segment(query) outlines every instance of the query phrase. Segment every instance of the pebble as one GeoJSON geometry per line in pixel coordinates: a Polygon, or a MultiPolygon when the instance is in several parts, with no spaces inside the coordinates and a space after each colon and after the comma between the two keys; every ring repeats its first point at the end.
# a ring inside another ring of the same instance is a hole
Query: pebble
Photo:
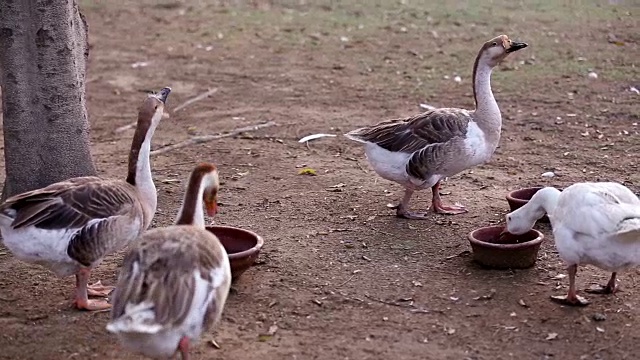
{"type": "Polygon", "coordinates": [[[594,313],[592,317],[594,321],[605,321],[607,316],[601,313],[594,313]]]}

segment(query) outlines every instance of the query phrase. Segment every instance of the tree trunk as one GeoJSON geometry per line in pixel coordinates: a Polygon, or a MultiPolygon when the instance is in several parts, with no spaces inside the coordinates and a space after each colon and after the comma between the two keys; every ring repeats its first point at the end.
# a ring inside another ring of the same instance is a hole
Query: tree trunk
{"type": "Polygon", "coordinates": [[[89,125],[85,103],[85,78],[88,53],[87,25],[74,0],[0,0],[0,82],[2,93],[5,163],[6,176],[2,198],[46,186],[55,182],[78,176],[96,175],[90,152],[89,125]]]}

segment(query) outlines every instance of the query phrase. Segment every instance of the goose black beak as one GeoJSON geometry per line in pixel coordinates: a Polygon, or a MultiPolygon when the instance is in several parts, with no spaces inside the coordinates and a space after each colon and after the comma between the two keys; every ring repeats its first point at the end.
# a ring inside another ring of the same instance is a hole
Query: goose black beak
{"type": "Polygon", "coordinates": [[[522,42],[518,42],[512,41],[511,44],[511,46],[507,49],[506,50],[507,53],[515,52],[516,51],[527,47],[529,45],[526,43],[522,42]]]}
{"type": "Polygon", "coordinates": [[[158,92],[155,96],[161,101],[164,103],[165,103],[167,98],[171,91],[171,88],[169,87],[164,87],[163,89],[158,92]]]}

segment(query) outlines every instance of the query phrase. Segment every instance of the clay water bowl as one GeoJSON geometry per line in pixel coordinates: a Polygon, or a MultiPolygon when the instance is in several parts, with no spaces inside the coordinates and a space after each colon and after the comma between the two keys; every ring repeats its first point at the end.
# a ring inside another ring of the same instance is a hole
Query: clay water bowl
{"type": "Polygon", "coordinates": [[[519,269],[528,268],[534,265],[544,236],[541,232],[533,229],[526,233],[521,235],[515,235],[507,233],[501,236],[505,226],[498,225],[478,228],[469,233],[468,237],[473,253],[473,259],[480,264],[486,267],[498,269],[507,269],[505,268],[519,269]]]}
{"type": "Polygon", "coordinates": [[[206,229],[216,235],[226,250],[229,258],[232,276],[232,280],[235,280],[253,265],[259,254],[264,242],[262,237],[251,231],[235,227],[227,226],[208,226],[206,229]]]}
{"type": "MultiPolygon", "coordinates": [[[[544,187],[530,187],[512,191],[507,194],[506,198],[510,208],[510,212],[511,212],[525,205],[533,196],[537,192],[544,187]]],[[[537,221],[544,223],[550,223],[549,219],[546,214],[542,218],[537,221]]]]}

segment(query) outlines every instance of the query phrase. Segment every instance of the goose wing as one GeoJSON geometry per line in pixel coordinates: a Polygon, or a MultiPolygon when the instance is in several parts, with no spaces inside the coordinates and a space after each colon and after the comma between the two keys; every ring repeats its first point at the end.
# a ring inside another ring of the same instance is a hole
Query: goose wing
{"type": "Polygon", "coordinates": [[[468,111],[461,109],[443,108],[431,110],[409,118],[389,120],[376,125],[353,130],[345,135],[350,138],[357,141],[373,143],[389,151],[411,153],[427,148],[434,145],[446,143],[457,138],[464,139],[471,118],[468,111]]]}
{"type": "MultiPolygon", "coordinates": [[[[640,202],[629,203],[624,201],[608,187],[597,184],[576,184],[565,189],[561,195],[558,206],[554,212],[562,224],[576,233],[587,235],[591,237],[606,237],[615,238],[615,235],[620,235],[626,233],[637,233],[635,237],[640,242],[640,202]]],[[[617,193],[625,193],[618,190],[617,193]]]]}
{"type": "MultiPolygon", "coordinates": [[[[14,229],[23,229],[31,227],[42,230],[67,230],[72,232],[67,249],[67,254],[83,265],[89,266],[96,261],[106,255],[110,248],[110,241],[104,235],[115,226],[117,220],[133,211],[136,205],[136,199],[132,185],[123,182],[105,180],[95,177],[83,177],[53,184],[44,188],[17,195],[8,199],[0,207],[0,213],[12,220],[10,226],[14,229]]],[[[51,241],[56,241],[59,237],[51,236],[51,241]]]]}
{"type": "Polygon", "coordinates": [[[32,226],[41,229],[49,230],[66,229],[77,229],[85,226],[93,221],[102,220],[128,212],[135,202],[134,197],[129,187],[116,181],[109,181],[94,177],[83,177],[53,184],[46,187],[14,196],[6,200],[0,207],[0,212],[13,219],[11,226],[15,229],[23,228],[32,226]]]}

